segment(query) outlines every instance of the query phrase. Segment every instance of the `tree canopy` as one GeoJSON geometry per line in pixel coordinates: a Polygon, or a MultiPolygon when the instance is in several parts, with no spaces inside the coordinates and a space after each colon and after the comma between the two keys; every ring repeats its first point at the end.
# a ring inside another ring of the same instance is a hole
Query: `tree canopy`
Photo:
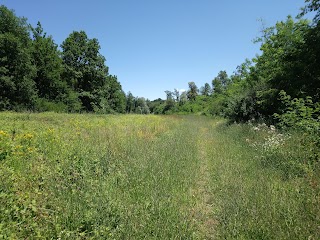
{"type": "Polygon", "coordinates": [[[109,75],[108,68],[105,64],[105,57],[101,55],[99,42],[96,38],[90,39],[84,31],[76,32],[72,32],[64,41],[61,45],[62,53],[58,49],[58,45],[54,42],[53,37],[46,34],[40,22],[34,27],[29,25],[26,18],[17,17],[13,11],[2,5],[0,11],[0,110],[71,111],[95,111],[107,113],[125,111],[125,95],[120,84],[115,76],[109,75]]]}

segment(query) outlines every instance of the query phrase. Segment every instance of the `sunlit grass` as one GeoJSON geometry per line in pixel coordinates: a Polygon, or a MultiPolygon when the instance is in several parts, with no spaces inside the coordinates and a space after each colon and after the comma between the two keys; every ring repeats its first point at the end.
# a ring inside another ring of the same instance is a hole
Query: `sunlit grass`
{"type": "Polygon", "coordinates": [[[224,120],[195,116],[186,116],[96,115],[59,114],[49,113],[36,114],[0,113],[0,239],[32,239],[36,238],[63,239],[259,239],[317,239],[319,235],[319,194],[318,179],[315,172],[296,160],[305,156],[295,135],[287,137],[272,129],[261,130],[249,125],[236,125],[226,126],[224,120]],[[285,168],[292,165],[290,161],[297,163],[299,167],[285,168]],[[289,156],[289,163],[284,156],[289,156]]]}
{"type": "MultiPolygon", "coordinates": [[[[319,204],[320,188],[310,186],[309,171],[313,171],[314,175],[318,170],[309,170],[307,165],[300,164],[301,159],[305,159],[308,149],[302,149],[299,140],[302,135],[293,135],[283,134],[265,126],[255,127],[248,125],[239,125],[235,124],[229,127],[223,126],[212,131],[218,141],[216,145],[211,148],[211,154],[217,160],[211,162],[213,171],[211,181],[212,193],[215,197],[216,215],[219,220],[219,228],[218,237],[222,239],[319,239],[320,235],[319,226],[319,215],[320,211],[319,204]],[[303,174],[294,166],[298,164],[307,171],[303,174]]],[[[313,178],[315,182],[319,183],[319,177],[313,178]]]]}
{"type": "Polygon", "coordinates": [[[152,236],[156,238],[170,236],[174,237],[187,235],[188,229],[188,220],[179,221],[184,218],[178,207],[183,201],[184,193],[192,182],[186,175],[192,163],[184,168],[186,156],[196,148],[192,146],[192,141],[184,141],[188,138],[178,131],[181,119],[155,116],[114,116],[46,114],[29,114],[3,113],[1,117],[1,185],[1,235],[11,238],[19,238],[23,236],[49,236],[55,238],[78,238],[89,237],[114,238],[152,236]],[[185,152],[179,151],[186,148],[185,152]]]}

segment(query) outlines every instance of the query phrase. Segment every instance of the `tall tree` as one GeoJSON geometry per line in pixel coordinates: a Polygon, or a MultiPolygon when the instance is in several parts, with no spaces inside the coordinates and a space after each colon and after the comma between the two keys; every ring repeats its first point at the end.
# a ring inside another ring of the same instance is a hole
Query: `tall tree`
{"type": "Polygon", "coordinates": [[[219,94],[223,92],[231,82],[231,80],[228,76],[226,72],[227,71],[220,71],[217,76],[212,82],[212,86],[213,90],[214,93],[219,94]]]}
{"type": "Polygon", "coordinates": [[[37,95],[33,78],[35,74],[35,68],[32,62],[32,58],[30,52],[31,44],[31,40],[29,36],[29,27],[25,18],[18,18],[13,11],[11,11],[6,7],[2,5],[0,8],[0,109],[13,109],[26,108],[30,109],[33,108],[37,95]]]}
{"type": "Polygon", "coordinates": [[[211,89],[210,84],[206,83],[205,84],[201,89],[201,91],[200,91],[202,95],[207,96],[209,96],[211,91],[211,89]]]}
{"type": "Polygon", "coordinates": [[[174,94],[174,93],[168,90],[165,91],[166,95],[166,100],[169,101],[174,101],[174,96],[173,98],[174,94]]]}
{"type": "Polygon", "coordinates": [[[237,81],[227,92],[229,97],[227,104],[229,109],[228,116],[235,120],[248,120],[252,118],[262,118],[271,121],[274,113],[280,113],[284,106],[279,99],[279,93],[283,90],[293,97],[305,97],[310,96],[319,101],[320,93],[320,85],[319,78],[320,74],[319,61],[319,36],[318,25],[310,25],[308,21],[304,19],[298,19],[296,20],[289,16],[285,21],[277,22],[275,26],[264,29],[262,37],[258,39],[261,43],[261,48],[262,54],[252,61],[256,63],[253,67],[247,64],[242,66],[247,70],[239,74],[241,81],[237,81]]]}
{"type": "Polygon", "coordinates": [[[278,95],[281,89],[294,97],[303,97],[307,95],[313,96],[317,88],[317,81],[314,81],[308,69],[310,58],[313,54],[307,54],[305,43],[305,37],[310,27],[308,21],[303,19],[295,20],[290,16],[284,21],[277,22],[275,26],[265,29],[261,41],[261,46],[262,54],[257,58],[255,70],[250,75],[249,80],[252,82],[257,94],[257,103],[255,111],[265,116],[271,115],[279,110],[280,104],[278,95]]]}
{"type": "Polygon", "coordinates": [[[66,82],[62,82],[61,78],[61,74],[63,69],[62,63],[57,46],[54,42],[51,36],[46,36],[39,21],[37,27],[32,29],[33,34],[32,51],[33,60],[36,67],[36,75],[34,79],[35,81],[39,97],[51,100],[55,100],[58,96],[65,93],[67,85],[66,82]]]}
{"type": "Polygon", "coordinates": [[[62,54],[62,58],[66,66],[66,76],[70,83],[73,85],[74,89],[80,92],[89,92],[100,87],[104,85],[105,78],[108,74],[108,69],[105,65],[105,58],[99,53],[100,47],[99,43],[97,39],[89,39],[87,35],[84,31],[76,32],[71,33],[67,39],[63,42],[61,46],[63,51],[62,54]]]}
{"type": "Polygon", "coordinates": [[[212,89],[214,94],[221,94],[223,91],[223,86],[220,79],[216,77],[216,79],[215,77],[212,81],[212,89]]]}
{"type": "Polygon", "coordinates": [[[198,95],[198,88],[194,82],[189,82],[188,85],[189,85],[189,89],[187,93],[187,96],[189,100],[194,101],[198,95]]]}
{"type": "Polygon", "coordinates": [[[149,114],[150,112],[149,105],[148,107],[147,102],[145,98],[141,97],[137,97],[135,100],[135,106],[136,104],[135,113],[140,114],[149,114]]]}
{"type": "Polygon", "coordinates": [[[173,95],[174,95],[176,103],[177,102],[179,102],[180,96],[180,91],[178,89],[174,89],[173,95]]]}
{"type": "Polygon", "coordinates": [[[61,45],[63,51],[62,56],[65,66],[64,77],[72,87],[78,94],[83,106],[84,110],[89,111],[98,110],[99,108],[104,112],[113,112],[111,111],[121,112],[125,111],[125,95],[116,77],[108,75],[108,68],[105,64],[105,58],[99,53],[100,47],[98,39],[89,39],[87,35],[84,31],[71,33],[67,39],[61,45]]]}
{"type": "Polygon", "coordinates": [[[94,103],[95,108],[103,110],[102,112],[105,113],[111,113],[116,112],[121,113],[125,113],[126,107],[126,97],[124,92],[123,92],[121,84],[118,82],[117,77],[112,75],[108,75],[103,86],[104,87],[98,88],[92,92],[93,96],[97,103],[94,103]]]}
{"type": "Polygon", "coordinates": [[[104,86],[105,79],[108,74],[108,68],[104,65],[105,59],[99,52],[100,47],[97,39],[89,39],[84,31],[71,33],[67,39],[62,43],[61,47],[63,51],[62,56],[65,66],[65,70],[63,76],[77,93],[78,92],[80,99],[85,110],[92,111],[94,104],[98,104],[92,92],[104,86]]]}
{"type": "Polygon", "coordinates": [[[175,106],[175,102],[174,95],[175,93],[168,90],[165,91],[166,95],[166,103],[164,109],[164,111],[168,111],[174,108],[175,106]]]}
{"type": "Polygon", "coordinates": [[[126,111],[127,113],[131,113],[134,112],[135,108],[135,98],[131,92],[129,91],[127,95],[126,96],[126,111]]]}
{"type": "Polygon", "coordinates": [[[188,100],[187,96],[187,92],[185,91],[183,91],[180,96],[179,106],[180,105],[181,106],[185,104],[188,100]]]}

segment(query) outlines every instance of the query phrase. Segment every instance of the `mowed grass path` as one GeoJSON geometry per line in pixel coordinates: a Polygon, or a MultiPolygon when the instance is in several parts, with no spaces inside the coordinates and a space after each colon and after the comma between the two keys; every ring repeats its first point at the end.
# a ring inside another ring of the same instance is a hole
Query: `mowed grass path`
{"type": "Polygon", "coordinates": [[[314,217],[306,218],[304,197],[299,194],[298,180],[284,180],[276,170],[263,168],[257,159],[259,155],[246,142],[247,134],[240,126],[226,127],[224,120],[195,116],[178,117],[174,116],[141,116],[131,115],[109,116],[100,115],[34,114],[0,113],[0,239],[179,239],[303,239],[317,237],[317,226],[313,225],[314,217]]]}

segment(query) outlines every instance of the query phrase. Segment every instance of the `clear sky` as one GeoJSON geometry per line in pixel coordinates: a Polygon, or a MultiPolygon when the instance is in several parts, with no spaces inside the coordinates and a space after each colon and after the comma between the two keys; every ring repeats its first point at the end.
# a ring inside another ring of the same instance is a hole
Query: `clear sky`
{"type": "Polygon", "coordinates": [[[229,75],[247,58],[252,59],[259,51],[259,45],[253,44],[252,40],[259,36],[263,25],[257,20],[262,19],[266,26],[271,26],[280,20],[285,20],[288,15],[296,16],[304,5],[304,0],[226,0],[222,1],[212,0],[53,0],[0,0],[0,3],[15,11],[17,16],[25,16],[34,27],[39,20],[45,31],[52,36],[59,46],[72,31],[84,30],[90,38],[96,38],[100,41],[102,55],[106,57],[110,74],[117,75],[120,82],[125,92],[131,91],[135,96],[145,97],[151,100],[158,98],[165,98],[164,90],[183,89],[188,89],[188,82],[194,81],[199,88],[206,82],[210,83],[220,70],[226,70],[229,75]]]}

